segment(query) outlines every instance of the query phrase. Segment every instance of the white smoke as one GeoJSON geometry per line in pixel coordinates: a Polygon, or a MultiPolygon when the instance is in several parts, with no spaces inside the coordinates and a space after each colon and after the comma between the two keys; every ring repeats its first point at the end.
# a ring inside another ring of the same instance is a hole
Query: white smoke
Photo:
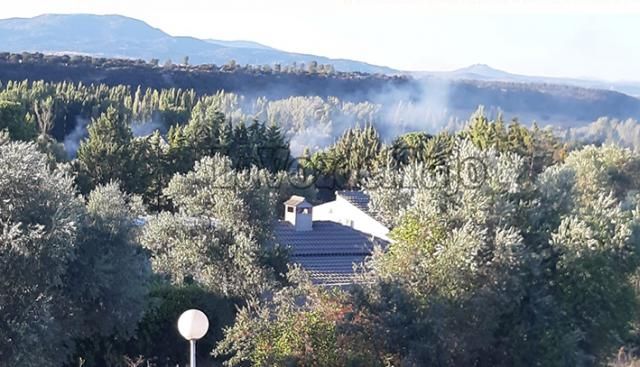
{"type": "Polygon", "coordinates": [[[91,120],[84,118],[76,117],[76,124],[74,129],[65,137],[63,142],[64,148],[70,158],[75,158],[81,142],[87,135],[87,126],[91,120]]]}
{"type": "Polygon", "coordinates": [[[164,128],[164,124],[156,119],[152,119],[154,120],[144,122],[134,121],[131,125],[131,130],[134,137],[144,137],[152,134],[156,130],[162,131],[164,128]]]}
{"type": "MultiPolygon", "coordinates": [[[[416,80],[409,86],[388,87],[374,93],[346,96],[343,100],[335,97],[298,96],[274,100],[270,100],[265,97],[249,98],[230,93],[222,92],[203,97],[203,108],[220,110],[235,124],[241,121],[249,123],[255,120],[269,124],[274,123],[280,126],[290,142],[290,148],[293,155],[300,156],[305,148],[317,150],[331,146],[347,129],[370,124],[375,126],[384,141],[390,142],[398,136],[408,132],[423,131],[434,134],[443,130],[456,130],[463,126],[463,122],[473,111],[460,111],[451,108],[451,82],[447,79],[428,77],[416,80]]],[[[135,137],[142,137],[152,134],[156,129],[165,134],[166,126],[155,113],[153,118],[147,121],[133,121],[131,125],[132,132],[135,137]]],[[[76,128],[64,139],[65,148],[71,157],[74,157],[82,139],[86,136],[87,119],[77,118],[76,128]]]]}

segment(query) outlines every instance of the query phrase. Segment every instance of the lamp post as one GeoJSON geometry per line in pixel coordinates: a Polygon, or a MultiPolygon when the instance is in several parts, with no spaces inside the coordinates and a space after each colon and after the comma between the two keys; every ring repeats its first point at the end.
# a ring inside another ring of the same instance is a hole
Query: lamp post
{"type": "Polygon", "coordinates": [[[201,310],[191,309],[186,311],[179,317],[178,324],[178,330],[183,337],[190,342],[190,367],[196,367],[196,341],[202,338],[208,332],[209,322],[207,317],[201,310]]]}

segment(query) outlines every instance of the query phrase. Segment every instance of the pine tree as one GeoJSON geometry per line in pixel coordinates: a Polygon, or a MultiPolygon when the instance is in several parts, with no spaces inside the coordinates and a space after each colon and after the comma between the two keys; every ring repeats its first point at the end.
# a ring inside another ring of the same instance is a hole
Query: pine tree
{"type": "Polygon", "coordinates": [[[426,149],[428,141],[433,137],[425,132],[414,132],[402,135],[395,139],[392,144],[392,153],[395,161],[400,165],[405,165],[414,162],[424,162],[426,159],[426,149]]]}
{"type": "Polygon", "coordinates": [[[134,171],[136,170],[135,163],[132,159],[132,142],[133,136],[129,126],[121,114],[114,107],[109,107],[106,112],[88,126],[88,138],[82,142],[78,151],[78,183],[82,192],[87,193],[92,189],[101,184],[106,184],[114,180],[118,180],[128,192],[135,192],[136,185],[134,171]]]}
{"type": "Polygon", "coordinates": [[[175,125],[171,127],[168,133],[168,150],[167,154],[170,165],[167,172],[169,174],[180,173],[184,173],[188,171],[192,168],[195,161],[193,152],[185,135],[183,127],[175,125]]]}
{"type": "Polygon", "coordinates": [[[321,181],[328,181],[325,179],[332,176],[334,183],[333,190],[346,188],[353,189],[361,187],[363,180],[370,176],[379,164],[378,160],[383,146],[379,135],[376,129],[372,125],[368,125],[364,128],[355,128],[347,130],[335,144],[325,151],[312,158],[315,167],[319,169],[319,173],[326,178],[321,181]]]}
{"type": "Polygon", "coordinates": [[[267,169],[271,172],[283,171],[287,170],[291,161],[289,145],[279,126],[275,124],[272,124],[266,129],[264,141],[263,143],[257,142],[259,153],[260,166],[267,169]]]}
{"type": "Polygon", "coordinates": [[[219,151],[221,155],[229,156],[233,145],[234,138],[232,125],[230,121],[226,121],[221,124],[219,131],[218,142],[219,151]]]}
{"type": "Polygon", "coordinates": [[[207,113],[200,115],[194,115],[184,129],[184,133],[188,141],[196,161],[206,156],[212,156],[219,152],[220,148],[218,144],[220,128],[224,123],[226,119],[223,113],[216,111],[211,114],[207,113]]]}
{"type": "Polygon", "coordinates": [[[36,137],[37,133],[35,124],[30,121],[25,119],[25,112],[23,107],[20,103],[4,100],[0,100],[0,130],[7,129],[11,139],[27,141],[36,137]]]}
{"type": "Polygon", "coordinates": [[[240,122],[234,129],[233,134],[233,141],[231,150],[229,155],[235,169],[241,169],[250,167],[253,160],[252,157],[252,149],[251,142],[249,138],[249,131],[244,123],[240,122]]]}
{"type": "Polygon", "coordinates": [[[153,211],[159,211],[168,207],[167,201],[163,194],[163,190],[166,186],[171,176],[169,174],[169,147],[160,134],[156,129],[153,134],[144,140],[145,145],[144,166],[142,168],[146,175],[144,191],[144,198],[149,207],[153,211]]]}

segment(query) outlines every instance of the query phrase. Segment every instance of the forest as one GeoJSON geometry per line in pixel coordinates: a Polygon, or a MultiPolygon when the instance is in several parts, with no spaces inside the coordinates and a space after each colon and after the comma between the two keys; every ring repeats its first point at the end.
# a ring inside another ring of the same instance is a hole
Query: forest
{"type": "Polygon", "coordinates": [[[465,121],[442,121],[437,131],[391,122],[378,104],[323,97],[245,100],[241,95],[221,92],[209,95],[190,89],[162,89],[86,83],[9,81],[0,88],[0,360],[2,366],[168,367],[187,363],[187,344],[176,331],[176,319],[185,308],[198,307],[210,317],[211,330],[199,344],[199,366],[583,366],[630,365],[640,341],[638,309],[640,252],[640,156],[625,130],[637,129],[637,123],[604,119],[585,129],[557,131],[490,116],[481,107],[465,121]],[[283,201],[296,193],[318,204],[340,189],[364,189],[371,197],[372,212],[392,230],[390,247],[377,250],[358,273],[359,282],[347,288],[325,288],[312,284],[303,269],[288,264],[289,252],[275,241],[273,225],[283,212],[283,201]]]}
{"type": "Polygon", "coordinates": [[[390,115],[399,104],[416,106],[411,114],[407,115],[406,123],[422,124],[426,121],[434,125],[450,119],[465,120],[481,104],[494,115],[500,110],[509,116],[565,128],[580,126],[604,116],[617,119],[640,118],[640,100],[614,91],[583,88],[553,84],[504,82],[461,79],[457,80],[435,77],[419,77],[408,74],[385,75],[356,72],[343,72],[330,65],[317,63],[282,65],[241,65],[232,60],[223,65],[204,64],[190,65],[188,54],[181,60],[138,60],[103,58],[75,55],[47,55],[39,53],[0,53],[0,82],[42,80],[54,83],[64,82],[83,85],[104,84],[113,87],[124,85],[146,89],[173,89],[192,90],[199,95],[212,95],[219,91],[241,95],[251,101],[262,98],[280,100],[295,96],[328,98],[335,97],[345,102],[358,103],[368,102],[380,104],[390,115]]]}

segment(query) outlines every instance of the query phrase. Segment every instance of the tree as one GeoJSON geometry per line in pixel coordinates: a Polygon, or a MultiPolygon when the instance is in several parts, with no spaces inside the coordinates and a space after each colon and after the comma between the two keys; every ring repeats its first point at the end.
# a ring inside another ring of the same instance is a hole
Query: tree
{"type": "Polygon", "coordinates": [[[137,219],[138,210],[135,206],[135,198],[131,198],[122,193],[115,183],[111,183],[104,186],[99,186],[90,193],[86,207],[86,215],[79,235],[74,259],[69,265],[69,269],[63,279],[66,294],[73,302],[73,308],[77,310],[75,320],[80,331],[79,346],[75,354],[85,359],[89,365],[109,365],[109,359],[120,359],[123,355],[112,355],[108,348],[121,340],[127,340],[133,337],[138,323],[142,318],[147,304],[147,296],[151,272],[150,261],[136,240],[136,230],[133,224],[137,219]]]}
{"type": "MultiPolygon", "coordinates": [[[[165,191],[165,195],[171,200],[178,211],[187,218],[202,219],[213,224],[220,234],[229,233],[233,236],[229,241],[238,241],[238,248],[245,248],[256,253],[259,258],[259,265],[264,268],[267,280],[286,271],[287,253],[274,242],[273,225],[281,203],[295,191],[287,183],[287,176],[283,172],[275,176],[264,169],[259,169],[254,166],[248,169],[240,171],[234,170],[230,159],[219,155],[207,157],[196,163],[194,170],[184,175],[178,174],[174,176],[165,191]]],[[[252,257],[247,255],[249,261],[252,257]]]]}
{"type": "Polygon", "coordinates": [[[3,203],[0,212],[0,271],[2,278],[0,287],[0,360],[8,365],[45,366],[58,366],[68,357],[72,340],[79,331],[68,324],[73,316],[73,310],[60,286],[65,276],[68,266],[76,255],[78,224],[82,222],[83,202],[76,196],[72,178],[60,169],[50,170],[46,156],[39,154],[33,144],[19,143],[0,144],[0,199],[3,203]]]}
{"type": "Polygon", "coordinates": [[[624,339],[629,330],[631,320],[637,316],[637,295],[630,283],[630,278],[638,269],[639,220],[637,209],[637,180],[632,178],[638,174],[638,164],[640,157],[630,151],[610,146],[598,148],[589,146],[569,154],[564,164],[547,169],[540,178],[541,203],[552,209],[535,213],[535,221],[543,219],[547,227],[555,226],[548,243],[551,252],[557,256],[554,260],[556,271],[552,289],[562,313],[572,315],[563,325],[576,337],[576,354],[572,360],[593,359],[602,363],[615,349],[616,340],[624,339]],[[622,173],[619,167],[628,167],[622,173]]]}
{"type": "Polygon", "coordinates": [[[308,71],[309,73],[314,74],[318,72],[318,65],[317,61],[313,60],[315,61],[311,61],[308,66],[308,71]]]}
{"type": "Polygon", "coordinates": [[[168,208],[169,204],[164,196],[162,192],[168,183],[170,178],[173,173],[170,166],[170,147],[164,140],[157,129],[153,134],[138,141],[137,148],[143,151],[140,153],[142,165],[139,169],[144,172],[143,186],[144,190],[143,196],[144,200],[149,206],[152,211],[156,212],[168,208]]]}
{"type": "Polygon", "coordinates": [[[258,160],[257,165],[268,170],[273,173],[280,171],[287,171],[291,162],[289,145],[279,126],[275,124],[271,124],[263,134],[265,137],[258,137],[254,138],[254,143],[257,147],[258,160]]]}
{"type": "Polygon", "coordinates": [[[186,136],[185,135],[183,126],[172,126],[167,134],[168,144],[168,153],[167,151],[169,165],[167,174],[180,173],[184,173],[190,170],[193,166],[194,161],[193,154],[186,136]]]}
{"type": "Polygon", "coordinates": [[[426,160],[425,157],[427,143],[433,137],[428,134],[423,132],[414,132],[405,134],[395,139],[392,144],[393,158],[400,164],[407,164],[411,162],[422,162],[426,160]]]}
{"type": "Polygon", "coordinates": [[[35,128],[35,124],[25,119],[25,113],[24,109],[20,103],[0,99],[0,130],[6,129],[13,140],[18,140],[29,141],[36,137],[37,133],[35,128]]]}
{"type": "Polygon", "coordinates": [[[49,156],[52,163],[59,162],[65,160],[67,156],[63,145],[57,142],[50,134],[54,124],[54,100],[50,96],[43,100],[37,100],[34,105],[34,111],[39,132],[38,136],[36,141],[41,151],[49,156]]]}
{"type": "Polygon", "coordinates": [[[136,324],[142,315],[149,272],[148,260],[134,240],[132,223],[134,215],[124,196],[115,185],[100,187],[92,192],[86,205],[76,193],[72,178],[62,166],[52,170],[45,155],[38,152],[34,144],[8,143],[0,145],[0,168],[3,174],[0,180],[0,200],[4,203],[0,215],[0,271],[3,277],[0,286],[0,361],[9,365],[42,366],[61,366],[73,354],[83,354],[88,351],[87,344],[98,345],[98,340],[126,339],[131,336],[136,324]]]}
{"type": "Polygon", "coordinates": [[[307,163],[321,176],[318,180],[329,181],[328,185],[324,183],[322,185],[334,190],[348,188],[359,188],[366,179],[371,176],[380,165],[379,159],[382,148],[381,138],[373,126],[369,125],[364,128],[355,128],[347,130],[336,143],[323,152],[316,153],[307,163]]]}
{"type": "Polygon", "coordinates": [[[37,118],[38,128],[40,136],[45,136],[49,134],[53,126],[53,118],[54,114],[53,107],[54,102],[51,96],[43,100],[39,100],[35,102],[34,108],[34,112],[37,118]]]}
{"type": "Polygon", "coordinates": [[[502,366],[521,365],[584,365],[604,362],[614,350],[615,340],[623,340],[635,315],[636,295],[629,280],[639,265],[637,254],[639,224],[632,180],[638,170],[629,168],[622,176],[615,167],[635,167],[636,156],[621,149],[589,147],[569,155],[565,164],[547,168],[532,185],[529,176],[521,174],[529,169],[527,160],[512,153],[498,153],[493,147],[481,150],[461,140],[451,155],[446,157],[444,167],[462,167],[460,171],[449,171],[448,179],[414,165],[404,167],[393,181],[402,183],[405,206],[398,214],[403,217],[391,234],[395,240],[384,254],[378,254],[370,265],[373,271],[354,302],[363,305],[362,314],[371,315],[373,336],[380,330],[394,330],[381,346],[401,364],[502,366]],[[484,170],[480,181],[471,181],[470,172],[476,177],[478,168],[484,170]],[[482,164],[470,171],[464,167],[473,162],[482,164]]]}
{"type": "Polygon", "coordinates": [[[184,352],[184,339],[179,333],[175,322],[186,309],[195,308],[203,311],[208,317],[210,324],[210,328],[204,338],[198,341],[198,359],[210,358],[210,352],[223,337],[222,332],[223,328],[233,323],[235,315],[237,300],[225,298],[196,285],[175,286],[164,282],[156,282],[151,289],[149,296],[150,301],[144,317],[138,325],[135,338],[129,341],[120,349],[122,354],[126,354],[130,356],[145,356],[150,365],[166,365],[171,366],[188,364],[188,354],[184,352]]]}
{"type": "Polygon", "coordinates": [[[139,172],[136,167],[136,159],[132,145],[133,134],[123,115],[113,107],[109,107],[99,118],[92,121],[88,128],[88,138],[81,143],[77,156],[78,164],[78,181],[81,191],[87,193],[93,188],[99,185],[108,183],[114,180],[120,181],[127,192],[139,192],[140,181],[137,176],[139,172]]]}
{"type": "Polygon", "coordinates": [[[224,65],[223,66],[223,70],[228,71],[235,71],[238,67],[238,66],[235,60],[231,59],[224,65]]]}
{"type": "Polygon", "coordinates": [[[325,64],[325,70],[327,74],[332,75],[336,73],[335,67],[331,64],[327,64],[326,66],[325,64]]]}
{"type": "Polygon", "coordinates": [[[196,163],[194,170],[186,174],[179,174],[174,176],[164,192],[182,212],[189,216],[200,217],[204,216],[216,221],[219,225],[237,232],[242,232],[262,243],[271,237],[271,229],[275,216],[274,210],[277,196],[272,186],[274,180],[266,170],[259,170],[255,167],[241,171],[233,170],[231,159],[218,155],[207,157],[196,163]]]}
{"type": "Polygon", "coordinates": [[[241,232],[233,232],[213,219],[205,217],[197,217],[163,212],[149,222],[144,228],[141,241],[150,252],[154,271],[159,274],[166,275],[172,284],[183,285],[193,282],[213,293],[226,297],[246,297],[253,294],[259,294],[268,283],[268,274],[260,264],[262,248],[255,240],[241,232]]]}
{"type": "Polygon", "coordinates": [[[439,172],[409,166],[400,171],[407,176],[398,180],[408,191],[407,203],[400,222],[393,232],[394,241],[384,255],[380,254],[371,265],[375,280],[365,287],[364,313],[377,315],[382,322],[379,328],[393,330],[385,343],[390,354],[395,356],[399,364],[416,365],[491,365],[500,363],[484,352],[496,343],[493,338],[501,333],[501,319],[514,312],[522,298],[522,285],[519,281],[520,274],[526,271],[528,264],[522,236],[517,227],[512,194],[518,188],[522,159],[511,155],[499,156],[493,151],[483,153],[467,142],[458,142],[454,154],[445,157],[445,167],[455,168],[472,157],[486,164],[483,180],[472,185],[466,169],[455,173],[455,180],[443,180],[439,172]],[[395,307],[405,314],[395,318],[390,316],[395,307]]]}
{"type": "Polygon", "coordinates": [[[496,121],[490,121],[484,114],[482,106],[473,115],[467,128],[461,132],[462,136],[468,138],[477,146],[482,149],[494,148],[500,152],[512,152],[518,154],[526,159],[528,168],[527,173],[532,177],[540,173],[547,167],[562,160],[566,154],[565,149],[551,131],[540,129],[535,123],[530,130],[516,121],[514,121],[506,128],[500,115],[496,121]]]}
{"type": "Polygon", "coordinates": [[[229,156],[231,155],[232,149],[234,142],[234,138],[233,127],[230,121],[226,121],[226,122],[222,124],[220,128],[219,139],[219,144],[220,154],[224,155],[229,156]]]}
{"type": "Polygon", "coordinates": [[[229,154],[234,168],[239,169],[244,169],[250,167],[252,162],[254,161],[252,143],[249,135],[250,133],[245,124],[242,122],[234,127],[233,134],[233,140],[229,154]]]}
{"type": "Polygon", "coordinates": [[[289,273],[289,285],[276,291],[270,299],[254,299],[238,311],[235,324],[225,330],[225,338],[214,351],[215,356],[231,356],[225,366],[242,366],[248,364],[258,366],[325,366],[329,367],[350,366],[383,366],[373,353],[367,340],[349,335],[342,328],[349,318],[353,316],[350,305],[346,303],[347,298],[342,293],[313,286],[308,278],[300,269],[294,268],[289,273]]]}
{"type": "Polygon", "coordinates": [[[220,142],[219,140],[220,130],[225,123],[225,115],[201,101],[194,108],[191,119],[184,129],[184,133],[193,154],[194,162],[206,156],[212,156],[220,151],[220,142]]]}

